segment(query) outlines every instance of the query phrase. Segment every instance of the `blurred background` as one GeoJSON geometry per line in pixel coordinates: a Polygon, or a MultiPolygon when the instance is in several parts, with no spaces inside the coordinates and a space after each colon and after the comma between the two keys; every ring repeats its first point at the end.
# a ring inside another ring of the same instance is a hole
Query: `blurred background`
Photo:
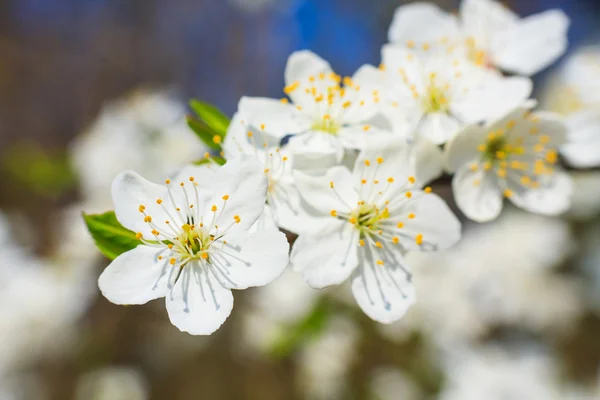
{"type": "MultiPolygon", "coordinates": [[[[419,301],[402,321],[389,327],[372,322],[357,309],[346,286],[320,292],[308,288],[299,276],[288,272],[270,286],[235,293],[236,308],[224,326],[210,337],[192,337],[170,325],[162,300],[131,308],[112,305],[100,295],[95,281],[108,262],[96,250],[81,221],[81,212],[103,212],[112,208],[109,189],[113,177],[124,169],[137,169],[150,179],[161,179],[207,151],[185,126],[186,101],[193,96],[214,104],[231,116],[241,95],[281,97],[286,59],[293,50],[310,49],[330,61],[337,73],[349,75],[364,63],[378,64],[394,9],[404,1],[386,0],[0,0],[0,399],[358,399],[443,400],[600,399],[600,171],[572,171],[578,189],[573,210],[561,218],[546,218],[508,208],[498,221],[487,224],[465,224],[464,239],[458,247],[446,253],[411,255],[419,301]]],[[[523,16],[551,8],[561,8],[571,17],[570,51],[599,42],[600,2],[593,0],[508,0],[503,2],[523,16]]],[[[560,62],[556,70],[535,77],[539,96],[561,96],[560,62]]],[[[457,10],[458,0],[433,1],[448,10],[457,10]]],[[[449,194],[440,183],[437,192],[449,194]]]]}

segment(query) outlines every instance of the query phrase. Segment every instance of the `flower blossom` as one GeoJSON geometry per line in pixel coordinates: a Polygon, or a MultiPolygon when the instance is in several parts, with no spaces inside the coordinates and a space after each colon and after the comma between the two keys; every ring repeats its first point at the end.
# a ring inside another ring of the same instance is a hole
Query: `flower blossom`
{"type": "Polygon", "coordinates": [[[340,284],[348,278],[352,279],[352,291],[359,305],[368,316],[385,324],[400,319],[414,301],[415,295],[410,272],[402,257],[409,250],[437,250],[452,246],[460,238],[460,224],[444,202],[428,188],[420,190],[426,179],[413,176],[414,165],[410,147],[401,142],[393,143],[386,142],[363,151],[357,160],[353,173],[343,166],[333,167],[323,177],[314,177],[296,173],[297,182],[304,199],[322,219],[323,226],[317,233],[300,235],[294,246],[291,261],[295,269],[302,272],[309,285],[316,288],[340,284]]]}
{"type": "Polygon", "coordinates": [[[222,324],[231,312],[233,304],[231,289],[240,289],[267,284],[281,274],[288,262],[288,244],[284,234],[273,228],[257,229],[253,227],[263,212],[266,197],[267,181],[259,164],[251,157],[239,157],[219,168],[187,167],[173,180],[167,180],[165,185],[153,184],[130,170],[121,174],[113,182],[113,195],[116,217],[123,226],[137,233],[137,238],[144,243],[121,255],[109,265],[99,278],[99,286],[104,296],[115,304],[142,304],[157,298],[166,297],[166,306],[171,322],[181,330],[194,334],[211,334],[222,324]]]}
{"type": "Polygon", "coordinates": [[[497,121],[482,126],[474,125],[466,128],[446,146],[446,166],[449,172],[456,172],[452,184],[455,199],[458,206],[468,218],[481,222],[495,219],[501,212],[504,197],[509,199],[515,205],[531,212],[552,215],[560,214],[569,208],[572,189],[571,179],[558,165],[558,149],[565,141],[566,127],[555,114],[545,112],[531,113],[526,106],[517,109],[497,121]]]}
{"type": "MultiPolygon", "coordinates": [[[[437,144],[443,144],[453,137],[464,125],[498,117],[518,106],[531,95],[532,85],[530,79],[522,77],[505,78],[493,71],[485,71],[475,67],[469,60],[443,55],[432,57],[419,57],[415,51],[399,46],[387,45],[382,48],[382,70],[379,77],[371,77],[371,81],[378,82],[381,89],[382,107],[383,112],[390,120],[395,132],[413,132],[437,144]]],[[[365,75],[369,72],[374,71],[365,69],[365,75]]]]}
{"type": "Polygon", "coordinates": [[[279,100],[263,98],[244,98],[239,111],[250,117],[254,126],[282,138],[287,135],[294,135],[289,141],[290,150],[300,156],[294,163],[303,162],[306,168],[313,169],[339,164],[342,160],[346,149],[361,149],[369,136],[378,133],[376,127],[369,122],[378,112],[379,92],[369,90],[372,84],[368,80],[371,75],[366,72],[370,67],[361,68],[352,78],[337,75],[328,63],[310,51],[297,51],[289,57],[285,72],[285,93],[289,98],[279,100]]]}
{"type": "Polygon", "coordinates": [[[550,10],[521,19],[521,18],[499,2],[492,0],[462,0],[458,18],[454,15],[443,11],[434,4],[419,2],[401,6],[396,11],[388,33],[389,42],[403,45],[426,54],[440,52],[464,55],[482,68],[495,68],[522,75],[530,76],[549,66],[565,52],[567,45],[568,18],[561,10],[550,10]]]}

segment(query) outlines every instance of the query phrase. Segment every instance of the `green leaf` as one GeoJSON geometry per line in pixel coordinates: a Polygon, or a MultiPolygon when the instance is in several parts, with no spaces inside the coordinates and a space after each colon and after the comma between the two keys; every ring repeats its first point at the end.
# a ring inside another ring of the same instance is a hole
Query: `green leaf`
{"type": "Polygon", "coordinates": [[[102,214],[82,214],[88,229],[92,236],[99,250],[108,258],[112,260],[121,254],[135,248],[143,242],[136,239],[136,234],[122,226],[118,221],[113,210],[102,214]]]}
{"type": "Polygon", "coordinates": [[[229,118],[214,106],[196,99],[192,99],[189,103],[190,107],[203,122],[214,132],[224,138],[230,122],[229,118]]]}
{"type": "Polygon", "coordinates": [[[324,329],[331,314],[330,308],[326,305],[324,301],[319,301],[314,307],[306,316],[303,320],[299,321],[296,325],[289,327],[284,336],[277,342],[273,345],[271,353],[276,358],[280,359],[289,355],[308,341],[319,335],[324,329]]]}
{"type": "Polygon", "coordinates": [[[221,147],[219,143],[215,143],[214,138],[216,136],[222,137],[213,131],[207,126],[201,122],[190,116],[187,116],[187,122],[188,126],[192,129],[202,142],[207,145],[210,149],[220,151],[221,147]]]}
{"type": "Polygon", "coordinates": [[[192,164],[197,165],[205,165],[211,163],[211,161],[213,161],[220,165],[225,165],[226,161],[223,157],[217,156],[212,156],[209,158],[205,158],[196,161],[192,164]]]}

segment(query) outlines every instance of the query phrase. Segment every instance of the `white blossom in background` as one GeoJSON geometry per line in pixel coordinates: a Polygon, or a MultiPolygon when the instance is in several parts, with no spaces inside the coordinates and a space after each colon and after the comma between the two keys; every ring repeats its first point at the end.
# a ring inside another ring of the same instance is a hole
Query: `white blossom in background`
{"type": "Polygon", "coordinates": [[[185,123],[185,105],[178,100],[169,91],[139,91],[125,98],[107,104],[89,128],[73,142],[70,151],[74,169],[78,174],[84,200],[87,204],[86,211],[103,212],[111,207],[110,191],[112,182],[119,173],[125,170],[143,170],[149,179],[158,180],[176,172],[185,165],[202,158],[207,149],[185,123]]]}
{"type": "Polygon", "coordinates": [[[421,189],[429,179],[415,174],[414,161],[411,157],[411,147],[400,142],[385,141],[362,152],[357,161],[353,173],[343,166],[331,168],[325,176],[317,177],[296,173],[296,179],[301,195],[315,214],[321,218],[318,228],[309,234],[302,234],[294,244],[291,260],[295,270],[302,272],[309,285],[316,288],[337,285],[351,278],[354,297],[361,308],[370,318],[386,324],[400,319],[415,300],[415,294],[408,265],[404,260],[404,255],[408,250],[427,251],[446,249],[460,239],[460,224],[444,202],[428,188],[421,189]]]}
{"type": "Polygon", "coordinates": [[[85,374],[78,380],[75,393],[75,400],[86,400],[90,399],[99,400],[146,400],[150,398],[149,384],[143,375],[141,371],[132,368],[122,367],[108,367],[89,372],[85,374]]]}
{"type": "Polygon", "coordinates": [[[297,324],[313,310],[318,299],[322,293],[308,286],[301,275],[287,269],[283,274],[269,285],[254,290],[251,294],[250,305],[243,315],[242,331],[243,343],[249,350],[267,353],[272,350],[274,345],[286,338],[291,328],[297,324]]]}
{"type": "MultiPolygon", "coordinates": [[[[263,167],[264,173],[268,180],[267,201],[272,211],[274,223],[281,228],[297,233],[301,232],[308,216],[304,211],[300,203],[301,199],[292,174],[292,154],[288,151],[287,146],[282,148],[280,144],[283,132],[279,131],[273,134],[261,128],[260,124],[254,122],[253,107],[261,103],[258,99],[244,98],[240,100],[238,113],[233,117],[223,144],[224,155],[226,159],[233,159],[243,155],[252,155],[263,167]]],[[[264,100],[268,104],[272,100],[264,100]]]]}
{"type": "Polygon", "coordinates": [[[327,400],[344,399],[348,397],[346,392],[348,373],[357,356],[357,348],[360,335],[360,330],[352,320],[340,315],[335,315],[328,323],[323,332],[317,337],[302,348],[297,360],[299,376],[298,381],[298,390],[303,393],[305,398],[313,400],[327,400]]]}
{"type": "Polygon", "coordinates": [[[561,400],[561,391],[558,382],[558,367],[551,356],[528,346],[524,345],[515,351],[493,346],[474,348],[468,348],[449,356],[445,366],[446,378],[446,383],[440,395],[439,400],[549,400],[561,400]]]}
{"type": "Polygon", "coordinates": [[[280,100],[263,98],[244,98],[242,111],[251,125],[280,138],[289,135],[294,135],[289,140],[289,149],[294,155],[294,167],[313,170],[324,168],[342,163],[346,150],[354,150],[363,148],[371,137],[385,134],[369,121],[378,114],[379,92],[370,90],[372,84],[368,66],[363,67],[352,77],[343,78],[335,73],[329,64],[314,53],[305,50],[296,52],[289,56],[285,72],[285,94],[289,97],[280,100]]]}
{"type": "Polygon", "coordinates": [[[222,168],[186,167],[172,180],[167,180],[164,185],[155,184],[130,171],[120,174],[113,183],[113,195],[116,217],[123,226],[137,233],[137,238],[144,243],[118,257],[105,269],[99,279],[99,287],[106,298],[115,304],[142,304],[164,296],[170,321],[181,330],[193,334],[210,334],[220,327],[232,310],[233,304],[232,290],[265,285],[281,274],[288,263],[288,244],[285,235],[272,227],[251,231],[265,208],[267,180],[260,165],[253,157],[244,156],[228,161],[222,168]]]}
{"type": "Polygon", "coordinates": [[[410,379],[402,370],[391,367],[377,368],[371,375],[370,389],[373,400],[419,400],[425,397],[415,382],[410,379]]]}
{"type": "Polygon", "coordinates": [[[481,70],[467,59],[441,54],[434,57],[419,57],[417,52],[401,46],[385,45],[382,50],[382,71],[365,69],[365,73],[373,76],[370,80],[379,83],[382,110],[391,122],[394,131],[407,136],[412,132],[437,144],[443,144],[456,135],[465,124],[474,123],[493,118],[499,117],[523,103],[531,95],[532,85],[530,79],[522,77],[506,78],[494,71],[481,70]]]}
{"type": "Polygon", "coordinates": [[[566,221],[528,213],[509,207],[497,221],[483,225],[469,224],[465,226],[462,240],[453,248],[444,252],[410,254],[407,260],[413,266],[415,285],[419,293],[425,293],[399,324],[381,328],[386,336],[403,338],[412,331],[423,331],[441,348],[451,348],[458,343],[469,342],[484,335],[495,325],[524,327],[535,332],[560,335],[575,327],[577,319],[584,310],[582,285],[573,276],[561,275],[553,271],[572,254],[575,246],[574,238],[566,221]]]}
{"type": "Polygon", "coordinates": [[[468,218],[481,222],[495,219],[502,212],[503,198],[507,198],[515,205],[531,212],[552,215],[561,214],[569,209],[573,189],[571,179],[558,164],[558,148],[565,142],[566,128],[561,119],[555,114],[545,112],[531,113],[526,106],[520,107],[498,120],[482,126],[476,125],[469,126],[462,131],[445,147],[446,169],[455,174],[452,181],[452,188],[457,205],[468,218]]]}
{"type": "Polygon", "coordinates": [[[576,168],[588,168],[600,166],[600,46],[589,46],[577,50],[548,80],[542,102],[545,108],[565,115],[568,131],[567,142],[561,147],[561,153],[569,164],[576,168]]]}
{"type": "Polygon", "coordinates": [[[498,1],[490,0],[462,0],[458,17],[451,13],[443,11],[433,3],[417,2],[401,6],[396,11],[388,34],[389,42],[409,47],[424,54],[437,53],[465,56],[482,68],[495,68],[522,75],[533,75],[552,64],[565,52],[567,45],[567,31],[570,23],[568,18],[561,10],[550,10],[524,18],[521,18],[498,1]]]}

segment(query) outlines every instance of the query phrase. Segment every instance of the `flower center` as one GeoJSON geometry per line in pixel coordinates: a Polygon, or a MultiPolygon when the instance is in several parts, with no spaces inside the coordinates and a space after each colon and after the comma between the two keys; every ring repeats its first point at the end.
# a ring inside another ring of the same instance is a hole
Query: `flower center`
{"type": "Polygon", "coordinates": [[[372,204],[368,205],[361,201],[361,204],[351,212],[348,221],[352,224],[362,233],[370,231],[375,231],[379,229],[378,224],[389,218],[389,211],[387,207],[381,209],[372,204]]]}
{"type": "Polygon", "coordinates": [[[431,72],[429,82],[426,89],[426,93],[423,97],[423,103],[426,113],[448,112],[448,102],[447,93],[448,85],[440,86],[436,79],[436,74],[431,72]]]}
{"type": "Polygon", "coordinates": [[[337,123],[333,120],[326,114],[322,119],[314,121],[311,127],[311,130],[319,131],[333,135],[337,135],[341,125],[337,123]]]}
{"type": "Polygon", "coordinates": [[[200,259],[198,258],[208,259],[208,254],[207,252],[214,239],[214,236],[209,234],[203,227],[196,227],[195,225],[185,224],[182,227],[182,233],[175,239],[179,242],[179,246],[176,246],[177,252],[181,254],[181,256],[188,257],[191,259],[200,259]]]}
{"type": "Polygon", "coordinates": [[[471,37],[466,39],[467,53],[467,58],[471,61],[478,66],[483,67],[490,67],[492,66],[489,59],[488,59],[486,51],[480,49],[477,46],[475,39],[471,37]]]}

